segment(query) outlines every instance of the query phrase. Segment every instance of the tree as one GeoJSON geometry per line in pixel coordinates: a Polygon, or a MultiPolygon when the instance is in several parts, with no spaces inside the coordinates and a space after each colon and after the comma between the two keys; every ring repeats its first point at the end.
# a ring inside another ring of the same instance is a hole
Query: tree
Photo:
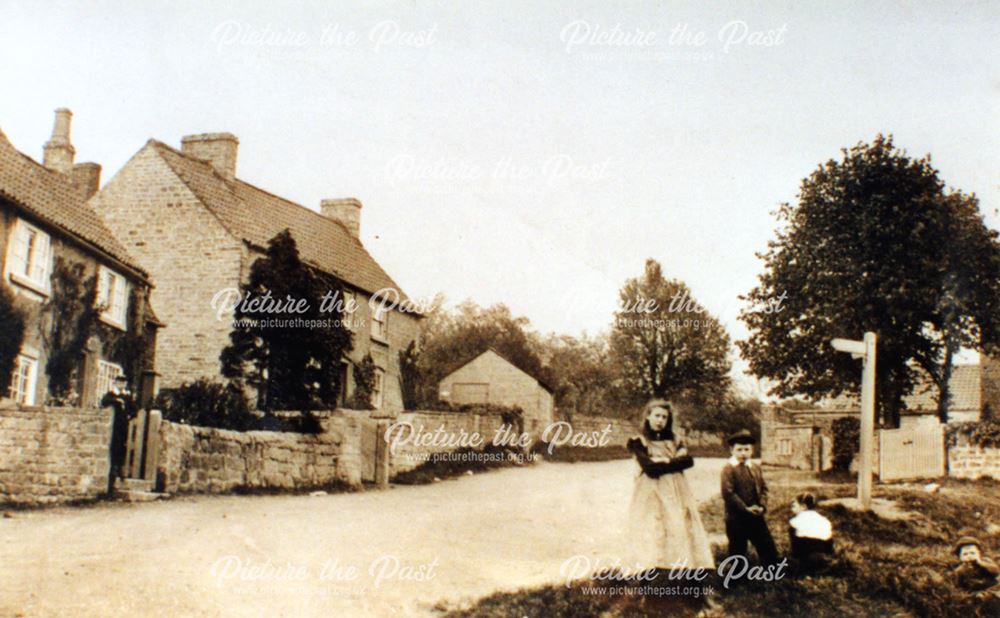
{"type": "Polygon", "coordinates": [[[698,414],[693,415],[690,424],[690,428],[697,431],[717,434],[724,439],[729,435],[744,429],[749,430],[759,442],[760,436],[760,424],[762,404],[758,399],[743,397],[730,391],[717,405],[704,406],[698,414]]]}
{"type": "MultiPolygon", "coordinates": [[[[891,137],[877,136],[873,142],[842,151],[842,160],[828,161],[803,180],[796,205],[781,204],[777,237],[760,256],[766,265],[757,286],[743,298],[751,303],[740,315],[752,334],[737,344],[755,375],[775,381],[770,393],[781,396],[804,395],[813,399],[858,391],[860,366],[847,355],[832,350],[829,341],[835,337],[859,338],[865,330],[878,334],[877,403],[884,424],[897,426],[904,398],[925,375],[946,389],[953,354],[959,346],[992,347],[1000,340],[996,314],[1000,304],[1000,249],[996,233],[984,227],[975,197],[946,192],[928,157],[912,159],[894,147],[891,137]]],[[[941,398],[942,417],[946,417],[947,396],[941,398]]]]}
{"type": "Polygon", "coordinates": [[[10,385],[16,360],[19,354],[23,343],[26,327],[26,317],[22,309],[17,306],[14,294],[5,283],[0,283],[0,322],[3,326],[0,330],[0,395],[6,394],[10,385]]]}
{"type": "Polygon", "coordinates": [[[256,388],[258,408],[269,411],[279,409],[313,409],[336,406],[340,387],[342,358],[352,349],[352,333],[346,328],[342,304],[323,307],[324,298],[343,298],[343,285],[333,277],[319,273],[301,262],[294,238],[287,229],[269,241],[266,255],[253,262],[248,280],[241,288],[240,301],[234,309],[234,327],[230,335],[231,344],[221,352],[222,373],[226,378],[256,388]]]}
{"type": "Polygon", "coordinates": [[[551,334],[541,342],[543,356],[550,373],[556,406],[564,418],[572,418],[574,414],[601,416],[616,416],[629,413],[634,406],[624,405],[617,396],[616,384],[619,377],[610,359],[607,336],[589,337],[585,334],[579,338],[568,335],[551,334]]]}
{"type": "Polygon", "coordinates": [[[548,382],[549,371],[543,364],[539,353],[540,347],[537,335],[530,330],[530,321],[524,317],[514,317],[506,305],[498,304],[484,309],[472,301],[465,301],[449,312],[443,306],[443,298],[438,296],[421,324],[419,365],[421,385],[418,389],[421,405],[431,405],[437,400],[437,384],[461,362],[467,361],[493,347],[517,367],[540,380],[548,382]]]}
{"type": "Polygon", "coordinates": [[[622,374],[626,389],[636,400],[651,397],[676,398],[703,403],[718,402],[728,389],[730,364],[728,356],[729,338],[721,323],[694,300],[688,287],[682,281],[665,279],[659,263],[649,258],[642,276],[628,280],[620,292],[621,307],[616,316],[611,335],[611,355],[622,374]]]}

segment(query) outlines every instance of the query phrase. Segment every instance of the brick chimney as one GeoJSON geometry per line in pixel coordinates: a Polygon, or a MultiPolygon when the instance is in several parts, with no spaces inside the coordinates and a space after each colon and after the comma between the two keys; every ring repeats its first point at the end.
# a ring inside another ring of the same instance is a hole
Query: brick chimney
{"type": "Polygon", "coordinates": [[[70,128],[72,113],[69,109],[60,108],[55,110],[55,121],[51,138],[44,144],[44,157],[43,162],[44,166],[52,170],[67,174],[71,173],[75,152],[70,140],[70,128]]]}
{"type": "Polygon", "coordinates": [[[74,165],[71,172],[72,183],[84,201],[88,200],[91,197],[98,191],[100,185],[101,165],[91,162],[86,162],[74,165]]]}
{"type": "Polygon", "coordinates": [[[223,176],[228,179],[233,179],[235,176],[237,156],[239,141],[235,136],[229,133],[209,133],[184,136],[181,141],[183,153],[192,157],[208,161],[223,176]]]}
{"type": "Polygon", "coordinates": [[[340,221],[350,232],[355,238],[359,238],[361,213],[362,204],[357,198],[339,198],[337,199],[327,199],[321,200],[320,206],[322,215],[328,218],[340,221]]]}

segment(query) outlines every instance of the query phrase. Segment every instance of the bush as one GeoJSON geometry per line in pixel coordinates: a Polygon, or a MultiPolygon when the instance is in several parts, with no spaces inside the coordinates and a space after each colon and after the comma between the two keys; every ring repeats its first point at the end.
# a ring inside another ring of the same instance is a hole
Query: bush
{"type": "Polygon", "coordinates": [[[176,389],[163,389],[152,406],[162,411],[164,420],[184,424],[240,431],[266,431],[308,433],[320,433],[322,428],[318,418],[309,412],[293,415],[277,415],[256,413],[250,409],[248,398],[242,387],[234,383],[224,384],[202,378],[196,381],[186,383],[176,389]]]}
{"type": "Polygon", "coordinates": [[[0,322],[3,326],[0,330],[0,398],[6,394],[13,374],[14,364],[22,346],[26,327],[26,319],[24,314],[16,304],[13,292],[4,284],[0,284],[0,322]]]}
{"type": "MultiPolygon", "coordinates": [[[[368,353],[359,363],[354,366],[353,372],[355,387],[351,397],[345,404],[347,408],[359,410],[368,410],[375,409],[371,401],[374,390],[375,376],[375,365],[371,356],[368,353]]],[[[383,392],[386,386],[383,384],[383,392]]]]}
{"type": "Polygon", "coordinates": [[[833,434],[833,467],[837,470],[849,470],[850,465],[860,448],[860,420],[855,417],[847,417],[834,420],[831,427],[833,434]]]}
{"type": "Polygon", "coordinates": [[[202,378],[192,382],[185,383],[176,389],[165,389],[160,392],[153,406],[162,411],[164,420],[186,424],[243,431],[253,428],[260,423],[257,417],[251,412],[247,398],[242,388],[232,383],[224,384],[202,378]]]}
{"type": "Polygon", "coordinates": [[[1000,447],[1000,420],[988,418],[980,421],[958,423],[948,426],[947,433],[947,442],[949,446],[956,446],[963,437],[970,445],[985,447],[1000,447]]]}

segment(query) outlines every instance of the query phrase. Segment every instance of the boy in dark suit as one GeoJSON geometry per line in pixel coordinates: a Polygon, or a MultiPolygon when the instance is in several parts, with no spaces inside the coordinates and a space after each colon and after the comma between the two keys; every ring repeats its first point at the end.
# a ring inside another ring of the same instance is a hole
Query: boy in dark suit
{"type": "Polygon", "coordinates": [[[748,541],[753,544],[762,564],[772,564],[777,562],[777,551],[765,519],[768,491],[760,467],[752,464],[751,459],[755,440],[749,431],[744,430],[732,435],[728,438],[732,456],[722,470],[721,479],[721,488],[725,506],[725,523],[729,546],[729,555],[746,555],[748,541]]]}

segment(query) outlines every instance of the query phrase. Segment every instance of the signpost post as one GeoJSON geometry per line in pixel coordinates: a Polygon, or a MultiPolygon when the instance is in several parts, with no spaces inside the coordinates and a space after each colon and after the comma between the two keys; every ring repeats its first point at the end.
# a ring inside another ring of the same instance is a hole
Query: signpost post
{"type": "Polygon", "coordinates": [[[843,339],[833,339],[831,343],[835,350],[852,354],[853,358],[864,358],[861,391],[860,454],[859,460],[858,499],[861,510],[870,510],[873,461],[873,451],[875,404],[876,335],[872,332],[866,332],[862,341],[843,339]]]}

